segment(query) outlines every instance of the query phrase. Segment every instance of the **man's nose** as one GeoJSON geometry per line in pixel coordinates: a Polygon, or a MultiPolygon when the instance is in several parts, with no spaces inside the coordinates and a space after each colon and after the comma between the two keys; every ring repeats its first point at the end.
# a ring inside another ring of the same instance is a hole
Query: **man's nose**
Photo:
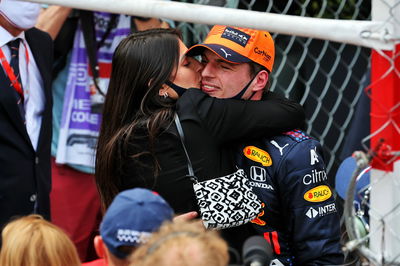
{"type": "Polygon", "coordinates": [[[201,65],[203,65],[203,67],[201,72],[201,76],[204,77],[211,77],[213,76],[213,72],[212,67],[210,63],[205,63],[201,65]]]}

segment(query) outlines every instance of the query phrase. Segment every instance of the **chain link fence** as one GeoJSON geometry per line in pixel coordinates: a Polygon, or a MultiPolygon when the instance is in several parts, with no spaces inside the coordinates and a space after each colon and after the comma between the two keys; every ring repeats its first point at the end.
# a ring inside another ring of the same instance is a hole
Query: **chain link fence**
{"type": "MultiPolygon", "coordinates": [[[[276,43],[276,58],[272,77],[271,90],[282,93],[286,96],[303,104],[308,121],[305,131],[320,140],[325,150],[328,174],[332,180],[338,166],[342,159],[351,154],[350,144],[360,148],[361,141],[347,139],[352,120],[355,115],[356,106],[360,99],[363,89],[369,81],[370,57],[370,49],[315,39],[284,35],[272,33],[276,43]]],[[[314,0],[299,0],[283,1],[275,0],[267,1],[245,0],[195,0],[186,2],[218,6],[291,15],[324,18],[370,20],[371,8],[370,0],[349,0],[345,1],[335,0],[324,1],[314,0]]],[[[200,25],[185,23],[178,23],[177,27],[182,31],[186,44],[191,45],[203,41],[211,25],[200,25]]],[[[365,121],[365,131],[361,136],[366,136],[369,132],[368,121],[365,121]]]]}
{"type": "MultiPolygon", "coordinates": [[[[272,78],[271,89],[303,104],[306,112],[307,122],[306,131],[321,142],[324,148],[329,179],[334,186],[334,177],[341,162],[355,151],[360,150],[364,151],[364,163],[359,163],[352,176],[346,202],[349,211],[344,218],[350,219],[346,228],[349,232],[349,239],[343,244],[347,251],[357,250],[362,259],[347,265],[400,265],[400,194],[400,165],[394,165],[394,172],[388,166],[397,160],[400,153],[400,105],[398,91],[400,84],[400,40],[397,38],[397,47],[392,51],[371,50],[367,48],[322,40],[272,33],[276,43],[276,58],[272,78]],[[371,164],[371,160],[381,164],[384,171],[371,170],[371,182],[361,188],[356,185],[360,180],[359,173],[371,164]],[[373,65],[371,73],[371,60],[373,65]]],[[[393,37],[400,34],[400,0],[371,0],[351,0],[291,0],[287,1],[271,0],[267,1],[253,0],[188,0],[184,2],[299,16],[348,20],[371,20],[372,14],[378,14],[376,20],[392,24],[395,28],[393,37]],[[383,18],[379,13],[384,13],[383,18]]],[[[211,25],[202,25],[186,23],[177,23],[177,27],[182,31],[186,44],[191,45],[200,42],[205,38],[211,25]]]]}

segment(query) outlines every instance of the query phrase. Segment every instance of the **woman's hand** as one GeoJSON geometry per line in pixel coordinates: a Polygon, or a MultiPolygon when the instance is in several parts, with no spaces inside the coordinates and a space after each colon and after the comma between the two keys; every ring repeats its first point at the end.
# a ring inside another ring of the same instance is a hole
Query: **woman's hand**
{"type": "Polygon", "coordinates": [[[193,212],[190,212],[175,216],[173,219],[174,222],[176,222],[189,221],[194,219],[197,218],[198,214],[196,211],[191,211],[193,212]]]}

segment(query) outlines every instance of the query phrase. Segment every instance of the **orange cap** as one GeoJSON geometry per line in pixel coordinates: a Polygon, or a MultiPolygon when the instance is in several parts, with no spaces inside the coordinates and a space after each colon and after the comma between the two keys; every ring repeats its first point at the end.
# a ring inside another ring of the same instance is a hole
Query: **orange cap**
{"type": "Polygon", "coordinates": [[[275,55],[274,42],[269,32],[265,31],[244,28],[216,25],[211,30],[203,43],[191,47],[186,54],[190,56],[201,55],[205,48],[206,48],[212,51],[224,60],[231,63],[247,63],[252,61],[265,67],[270,72],[272,71],[275,55]]]}

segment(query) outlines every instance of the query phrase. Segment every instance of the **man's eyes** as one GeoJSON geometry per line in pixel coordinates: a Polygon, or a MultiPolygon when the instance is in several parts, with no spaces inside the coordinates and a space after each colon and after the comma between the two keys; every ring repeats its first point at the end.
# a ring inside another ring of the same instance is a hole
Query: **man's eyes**
{"type": "Polygon", "coordinates": [[[231,67],[226,65],[220,64],[222,65],[220,65],[222,69],[231,70],[231,67]]]}

